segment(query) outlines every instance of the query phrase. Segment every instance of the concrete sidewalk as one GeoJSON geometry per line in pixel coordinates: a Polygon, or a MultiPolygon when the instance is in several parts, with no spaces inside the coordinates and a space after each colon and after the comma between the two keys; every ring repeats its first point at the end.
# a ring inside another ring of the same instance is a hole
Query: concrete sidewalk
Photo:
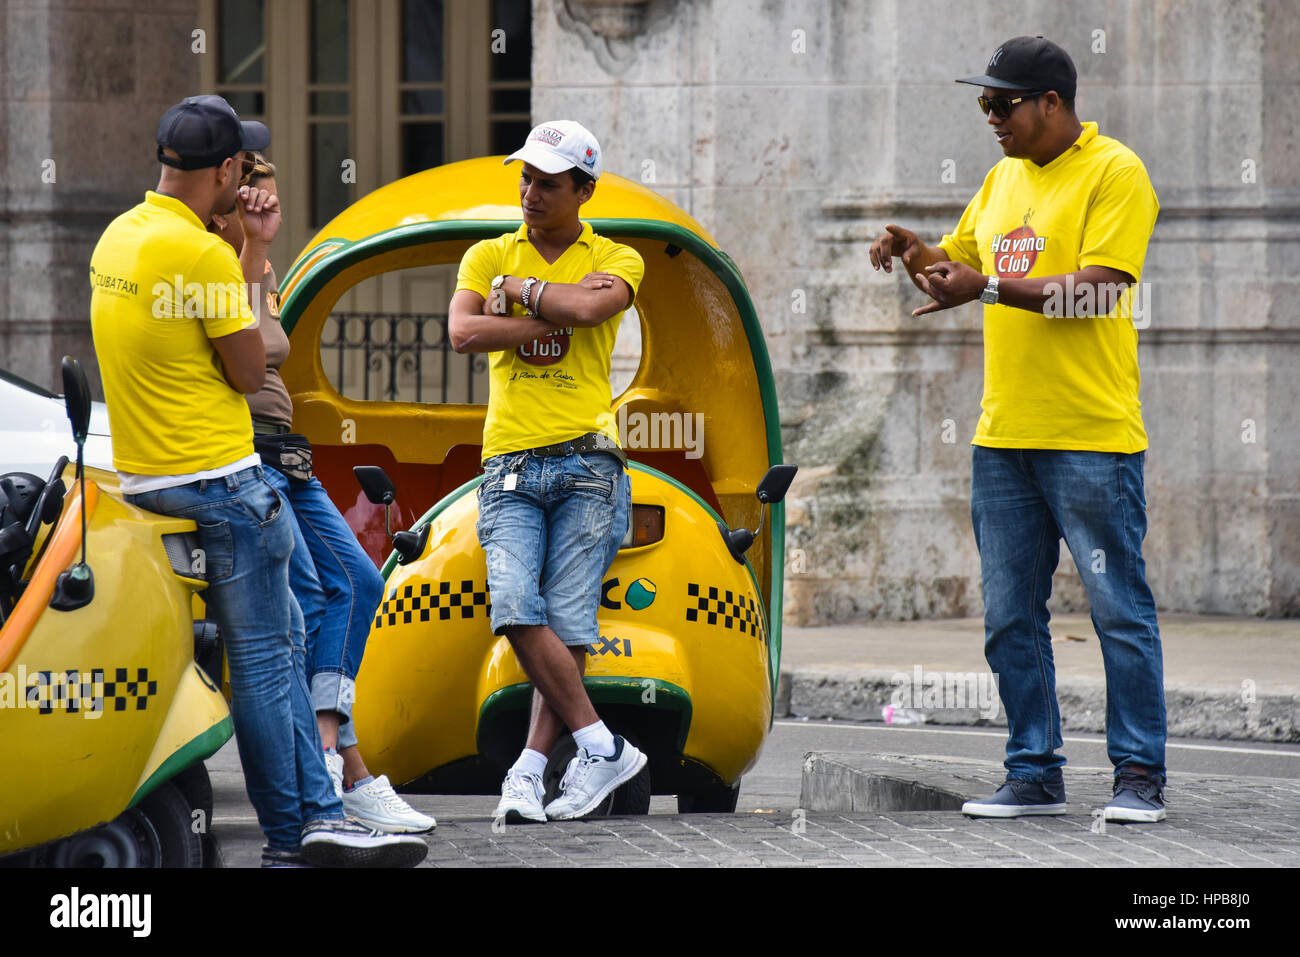
{"type": "MultiPolygon", "coordinates": [[[[1300,741],[1300,621],[1181,615],[1160,616],[1169,735],[1269,741],[1300,741]]],[[[926,681],[955,680],[990,674],[983,656],[983,625],[980,619],[946,619],[911,622],[870,622],[857,625],[804,628],[786,626],[783,631],[782,672],[776,708],[778,716],[880,721],[904,675],[912,685],[918,667],[926,681]]],[[[1105,732],[1105,681],[1100,647],[1088,616],[1059,614],[1050,622],[1063,731],[1105,732]]],[[[929,724],[1006,726],[999,704],[995,717],[950,696],[937,707],[921,708],[929,724]]]]}
{"type": "MultiPolygon", "coordinates": [[[[981,821],[960,814],[961,801],[990,794],[1004,777],[998,762],[944,757],[814,751],[803,760],[800,806],[726,814],[679,815],[661,806],[651,814],[497,829],[490,818],[496,797],[409,796],[414,805],[441,818],[437,831],[423,836],[431,851],[421,867],[966,867],[1300,867],[1300,782],[1290,779],[1171,773],[1169,783],[1169,819],[1154,825],[1105,824],[1098,813],[1110,796],[1111,768],[1066,767],[1069,808],[1065,816],[981,821]]],[[[243,791],[243,778],[232,746],[208,761],[217,798],[212,835],[220,855],[212,866],[258,867],[262,837],[243,791]]]]}
{"type": "MultiPolygon", "coordinates": [[[[1066,767],[1069,812],[1061,817],[998,821],[968,819],[959,813],[962,801],[992,793],[1005,775],[999,762],[945,757],[812,751],[804,757],[799,808],[775,805],[732,815],[677,815],[673,799],[656,797],[649,816],[591,820],[494,831],[491,818],[496,796],[407,796],[412,805],[439,818],[438,830],[424,837],[431,849],[425,867],[635,866],[640,867],[758,866],[955,867],[973,866],[1164,867],[1300,866],[1300,787],[1294,779],[1170,773],[1169,820],[1156,825],[1104,825],[1096,813],[1110,797],[1111,768],[1066,767]]],[[[1300,622],[1164,615],[1162,626],[1171,735],[1300,741],[1300,622]]],[[[981,622],[967,619],[817,628],[786,628],[778,714],[877,721],[893,693],[895,674],[947,672],[986,674],[981,622]]],[[[1052,622],[1063,721],[1067,730],[1102,731],[1104,724],[1104,682],[1098,642],[1084,616],[1060,616],[1052,622]]],[[[258,867],[262,837],[247,796],[233,741],[207,762],[216,796],[212,835],[219,851],[214,866],[258,867]]],[[[975,709],[943,708],[927,712],[927,722],[952,724],[984,721],[975,709]]]]}
{"type": "Polygon", "coordinates": [[[881,822],[908,828],[902,837],[887,833],[889,844],[866,844],[875,854],[852,860],[858,865],[898,864],[912,866],[1195,867],[1296,867],[1300,861],[1300,782],[1288,779],[1170,773],[1166,795],[1169,818],[1157,824],[1129,825],[1105,822],[1101,811],[1111,796],[1112,768],[1065,767],[1066,815],[1012,819],[970,819],[959,813],[964,800],[989,795],[1002,783],[1006,773],[999,762],[946,757],[813,751],[805,758],[801,802],[811,821],[834,815],[861,828],[879,831],[881,822]]]}

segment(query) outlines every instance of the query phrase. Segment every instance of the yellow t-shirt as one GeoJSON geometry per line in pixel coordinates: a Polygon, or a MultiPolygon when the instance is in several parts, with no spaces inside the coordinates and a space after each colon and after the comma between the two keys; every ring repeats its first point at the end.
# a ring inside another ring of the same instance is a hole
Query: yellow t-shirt
{"type": "MultiPolygon", "coordinates": [[[[1140,411],[1137,330],[1151,304],[1129,290],[1107,316],[1086,318],[1054,317],[1002,305],[984,306],[984,387],[981,415],[972,444],[989,447],[1100,451],[1132,453],[1148,447],[1140,411]]],[[[1131,150],[1114,139],[1097,135],[1097,124],[1089,121],[1075,144],[1041,169],[1028,159],[1004,158],[989,172],[979,193],[970,201],[955,231],[939,243],[951,260],[968,264],[986,274],[1012,278],[1061,276],[1095,264],[1120,269],[1139,281],[1159,204],[1143,164],[1131,150]]]]}
{"type": "Polygon", "coordinates": [[[250,328],[256,322],[248,303],[241,268],[231,245],[206,230],[196,215],[181,201],[149,190],[143,203],[117,217],[103,233],[92,255],[90,267],[92,331],[102,377],[113,440],[114,466],[121,471],[151,475],[181,475],[220,468],[253,454],[251,417],[245,397],[226,382],[219,355],[209,340],[250,328]]]}
{"type": "MultiPolygon", "coordinates": [[[[571,327],[517,348],[490,353],[490,390],[484,433],[482,458],[567,441],[590,432],[602,432],[618,442],[617,427],[611,412],[610,365],[622,311],[597,327],[571,327]]],[[[488,299],[492,280],[498,275],[530,277],[557,283],[577,283],[590,272],[606,272],[626,280],[635,295],[644,273],[644,262],[636,250],[596,235],[589,223],[584,223],[580,237],[552,264],[547,264],[527,238],[527,227],[473,245],[461,260],[456,289],[470,289],[488,299]]],[[[514,317],[527,315],[516,303],[510,312],[514,317]]]]}

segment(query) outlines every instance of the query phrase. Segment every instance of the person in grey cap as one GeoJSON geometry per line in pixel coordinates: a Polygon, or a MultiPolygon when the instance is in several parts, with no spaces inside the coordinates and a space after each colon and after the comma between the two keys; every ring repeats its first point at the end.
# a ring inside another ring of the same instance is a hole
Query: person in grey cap
{"type": "Polygon", "coordinates": [[[188,98],[165,112],[157,131],[157,156],[163,167],[157,188],[107,226],[92,255],[91,321],[114,441],[114,463],[126,501],[145,510],[194,520],[208,586],[202,596],[221,633],[229,665],[232,715],[248,793],[266,837],[262,866],[349,865],[414,866],[428,853],[420,838],[384,835],[345,819],[326,769],[304,672],[303,616],[288,587],[294,518],[284,500],[263,476],[244,394],[258,391],[267,369],[262,339],[249,302],[257,296],[269,246],[280,224],[279,201],[265,190],[237,186],[249,151],[267,147],[270,135],[261,123],[242,122],[222,98],[209,95],[188,98]],[[205,229],[214,214],[236,214],[245,239],[238,260],[231,246],[205,229]]]}
{"type": "Polygon", "coordinates": [[[987,661],[996,676],[1008,720],[1007,781],[991,798],[966,802],[962,812],[979,818],[1065,813],[1062,743],[1047,606],[1062,537],[1083,579],[1107,674],[1107,751],[1115,767],[1114,796],[1103,812],[1108,821],[1152,822],[1164,819],[1166,717],[1159,628],[1141,549],[1147,526],[1142,472],[1147,439],[1140,411],[1136,328],[1143,300],[1137,288],[1159,203],[1142,162],[1131,150],[1075,115],[1076,70],[1067,52],[1044,37],[1020,36],[999,45],[982,75],[956,81],[983,87],[977,101],[1005,156],[988,174],[954,230],[933,247],[892,223],[869,250],[872,265],[889,273],[895,256],[930,302],[912,312],[915,317],[978,299],[984,304],[984,391],[972,455],[971,513],[982,569],[987,661]]]}

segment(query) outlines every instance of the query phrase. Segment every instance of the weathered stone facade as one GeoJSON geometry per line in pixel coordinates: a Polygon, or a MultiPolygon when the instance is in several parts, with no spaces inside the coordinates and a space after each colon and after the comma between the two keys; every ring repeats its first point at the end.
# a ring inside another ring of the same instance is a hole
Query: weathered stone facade
{"type": "Polygon", "coordinates": [[[196,88],[198,72],[189,37],[198,20],[198,0],[97,0],[92,4],[61,0],[0,0],[0,364],[37,383],[57,389],[60,356],[68,353],[82,358],[96,395],[100,393],[90,334],[87,266],[94,244],[111,219],[141,198],[144,189],[156,182],[158,167],[151,150],[158,119],[167,107],[196,88]]]}
{"type": "MultiPolygon", "coordinates": [[[[786,459],[802,466],[788,505],[787,619],[799,623],[979,614],[979,569],[968,517],[970,439],[978,418],[983,369],[978,306],[911,320],[909,312],[925,300],[905,279],[872,272],[867,248],[886,222],[899,222],[931,242],[948,232],[1000,153],[960,76],[978,73],[1001,40],[1020,33],[1043,33],[1070,49],[1080,72],[1079,113],[1143,157],[1163,205],[1143,278],[1150,283],[1150,326],[1140,332],[1150,529],[1145,550],[1151,584],[1161,609],[1259,615],[1300,615],[1300,320],[1296,275],[1300,260],[1300,166],[1294,160],[1300,128],[1300,8],[1283,0],[931,3],[921,19],[895,0],[756,2],[752,0],[648,0],[635,37],[601,38],[578,0],[534,0],[534,115],[574,117],[601,131],[610,169],[643,179],[690,210],[739,262],[757,304],[778,379],[786,459]]],[[[1086,608],[1081,585],[1064,548],[1053,607],[1086,608]]]]}
{"type": "MultiPolygon", "coordinates": [[[[1161,609],[1263,615],[1300,615],[1300,163],[1300,9],[1290,0],[1101,0],[1077,3],[938,0],[920,17],[896,0],[534,0],[533,118],[572,117],[590,125],[607,147],[607,169],[643,180],[693,213],[740,264],[758,308],[777,375],[786,459],[802,466],[789,502],[788,615],[797,623],[979,614],[979,572],[969,521],[969,440],[978,417],[982,375],[980,316],[975,305],[913,321],[908,314],[923,298],[903,279],[871,271],[866,248],[888,220],[935,240],[952,225],[1000,153],[966,89],[952,80],[979,71],[998,42],[1015,33],[1042,32],[1070,49],[1080,70],[1079,113],[1133,148],[1147,165],[1163,205],[1146,266],[1152,316],[1141,337],[1150,529],[1146,550],[1150,581],[1161,609]]],[[[60,354],[90,355],[86,263],[98,234],[157,174],[149,145],[160,113],[198,86],[198,67],[188,48],[199,0],[0,0],[0,364],[53,386],[60,354]]],[[[1087,604],[1064,551],[1054,604],[1068,610],[1087,604]]]]}

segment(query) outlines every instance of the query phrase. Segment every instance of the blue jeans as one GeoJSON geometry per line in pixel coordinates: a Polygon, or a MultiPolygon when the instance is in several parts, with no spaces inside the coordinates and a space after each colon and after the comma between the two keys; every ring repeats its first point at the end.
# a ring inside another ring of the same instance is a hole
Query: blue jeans
{"type": "Polygon", "coordinates": [[[974,446],[972,461],[971,514],[981,561],[986,637],[985,656],[997,679],[1010,730],[1005,765],[1009,776],[1034,781],[1058,774],[1066,760],[1055,753],[1062,745],[1047,604],[1063,536],[1084,584],[1103,657],[1107,686],[1107,740],[1109,757],[1116,768],[1138,764],[1164,776],[1166,724],[1161,647],[1154,600],[1146,583],[1141,548],[1146,529],[1142,452],[1130,454],[1079,451],[1009,450],[974,446]]]}
{"type": "Polygon", "coordinates": [[[541,458],[524,452],[494,456],[484,461],[485,474],[478,491],[479,515],[476,529],[487,558],[488,585],[491,596],[491,625],[495,635],[514,625],[549,625],[566,646],[595,644],[599,636],[597,617],[603,575],[611,565],[628,528],[630,501],[630,480],[618,459],[601,452],[541,458]]]}
{"type": "Polygon", "coordinates": [[[258,465],[222,478],[126,496],[130,503],[152,512],[195,520],[209,587],[201,595],[220,630],[230,671],[232,717],[248,795],[272,849],[297,850],[304,824],[320,818],[341,818],[343,813],[322,758],[321,744],[305,678],[306,655],[302,615],[289,589],[288,570],[294,539],[292,514],[258,465]]]}
{"type": "Polygon", "coordinates": [[[290,563],[290,587],[302,610],[306,638],[308,682],[315,711],[333,711],[340,715],[338,745],[339,749],[357,745],[357,735],[351,718],[355,692],[355,681],[374,617],[383,594],[383,579],[319,481],[314,477],[307,481],[291,480],[274,468],[265,468],[266,479],[290,503],[295,520],[295,544],[290,563]]]}

